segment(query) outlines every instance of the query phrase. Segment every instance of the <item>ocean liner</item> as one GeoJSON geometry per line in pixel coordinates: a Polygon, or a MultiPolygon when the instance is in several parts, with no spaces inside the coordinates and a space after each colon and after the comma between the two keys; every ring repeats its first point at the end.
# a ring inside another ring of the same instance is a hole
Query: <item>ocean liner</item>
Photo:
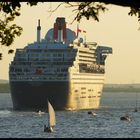
{"type": "Polygon", "coordinates": [[[9,66],[9,81],[13,106],[13,110],[46,110],[47,106],[47,100],[49,100],[53,106],[55,110],[70,110],[91,109],[95,109],[99,108],[104,83],[105,67],[105,60],[108,54],[112,53],[112,47],[102,46],[99,45],[95,42],[86,42],[86,39],[79,36],[81,31],[78,27],[76,33],[70,29],[66,27],[65,17],[57,17],[53,28],[49,29],[46,34],[44,39],[41,39],[41,31],[40,20],[38,20],[37,33],[37,40],[33,43],[29,44],[22,49],[17,49],[14,57],[9,66]]]}

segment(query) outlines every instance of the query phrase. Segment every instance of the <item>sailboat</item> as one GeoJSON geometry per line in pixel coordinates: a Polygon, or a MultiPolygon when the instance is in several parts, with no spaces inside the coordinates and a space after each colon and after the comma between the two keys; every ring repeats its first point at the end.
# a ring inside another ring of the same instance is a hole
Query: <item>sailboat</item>
{"type": "Polygon", "coordinates": [[[55,112],[52,106],[48,100],[48,126],[44,125],[44,132],[53,132],[53,129],[56,124],[55,112]]]}

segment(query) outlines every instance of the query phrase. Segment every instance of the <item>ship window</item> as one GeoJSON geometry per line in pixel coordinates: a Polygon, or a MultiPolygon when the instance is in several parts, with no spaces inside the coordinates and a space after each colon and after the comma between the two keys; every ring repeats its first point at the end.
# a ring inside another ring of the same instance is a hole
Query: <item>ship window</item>
{"type": "Polygon", "coordinates": [[[62,54],[60,53],[58,53],[58,57],[62,57],[62,54]]]}
{"type": "Polygon", "coordinates": [[[92,96],[88,96],[88,98],[92,98],[92,96]]]}
{"type": "Polygon", "coordinates": [[[67,72],[67,68],[63,68],[62,67],[61,72],[67,72]]]}
{"type": "Polygon", "coordinates": [[[86,98],[86,96],[82,96],[79,98],[86,98]]]}
{"type": "Polygon", "coordinates": [[[50,57],[50,54],[49,53],[45,54],[49,57],[50,57]]]}
{"type": "Polygon", "coordinates": [[[53,57],[57,57],[57,54],[55,53],[53,53],[53,57]]]}
{"type": "Polygon", "coordinates": [[[29,55],[31,56],[38,56],[40,54],[36,53],[32,53],[32,54],[29,55]]]}
{"type": "Polygon", "coordinates": [[[44,57],[46,56],[47,57],[49,55],[45,53],[41,55],[44,57]]]}
{"type": "Polygon", "coordinates": [[[60,69],[58,67],[56,71],[59,72],[60,72],[60,69]]]}
{"type": "Polygon", "coordinates": [[[85,87],[81,87],[81,89],[87,89],[85,87]]]}

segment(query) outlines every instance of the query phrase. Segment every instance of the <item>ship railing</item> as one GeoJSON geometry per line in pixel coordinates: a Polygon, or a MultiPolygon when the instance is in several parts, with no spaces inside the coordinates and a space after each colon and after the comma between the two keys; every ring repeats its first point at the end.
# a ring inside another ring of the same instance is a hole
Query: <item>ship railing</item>
{"type": "Polygon", "coordinates": [[[13,80],[22,80],[20,81],[29,80],[42,80],[40,81],[47,80],[68,80],[68,77],[34,77],[36,76],[32,77],[29,77],[17,76],[16,77],[10,76],[10,79],[13,80]]]}
{"type": "Polygon", "coordinates": [[[17,52],[25,52],[25,49],[16,49],[17,52]]]}
{"type": "Polygon", "coordinates": [[[86,44],[91,45],[95,45],[96,47],[97,43],[95,42],[86,42],[86,44]]]}

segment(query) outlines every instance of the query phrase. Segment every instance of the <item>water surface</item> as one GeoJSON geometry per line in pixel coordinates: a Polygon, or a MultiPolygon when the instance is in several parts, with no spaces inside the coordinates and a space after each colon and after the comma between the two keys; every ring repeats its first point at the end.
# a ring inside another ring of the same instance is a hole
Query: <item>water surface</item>
{"type": "MultiPolygon", "coordinates": [[[[135,97],[135,93],[129,93],[117,92],[111,93],[104,92],[101,101],[101,108],[97,110],[92,110],[70,111],[56,111],[56,125],[54,133],[47,133],[43,132],[43,125],[47,123],[47,113],[40,115],[35,112],[12,111],[12,103],[10,94],[0,94],[0,138],[140,138],[140,109],[137,113],[133,112],[135,105],[136,101],[135,97]],[[131,122],[120,121],[120,116],[127,114],[132,118],[131,122]],[[97,116],[88,115],[88,111],[95,111],[97,114],[97,116]]],[[[138,98],[137,102],[139,108],[139,97],[140,93],[138,93],[138,98]]]]}

